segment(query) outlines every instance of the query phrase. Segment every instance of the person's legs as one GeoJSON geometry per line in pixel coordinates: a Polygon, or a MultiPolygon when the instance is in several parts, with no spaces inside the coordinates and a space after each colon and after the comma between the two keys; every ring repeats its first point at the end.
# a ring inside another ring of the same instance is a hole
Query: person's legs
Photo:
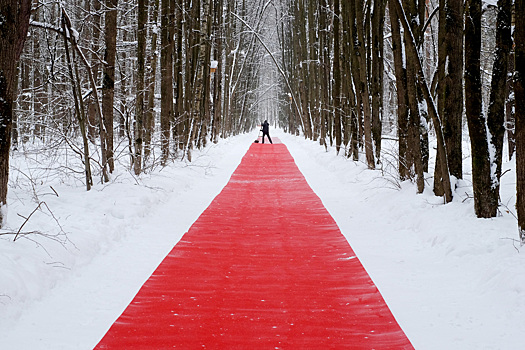
{"type": "Polygon", "coordinates": [[[269,132],[267,135],[269,140],[272,145],[273,143],[270,137],[269,132]]]}
{"type": "Polygon", "coordinates": [[[264,144],[265,133],[263,133],[262,138],[262,143],[264,144]]]}

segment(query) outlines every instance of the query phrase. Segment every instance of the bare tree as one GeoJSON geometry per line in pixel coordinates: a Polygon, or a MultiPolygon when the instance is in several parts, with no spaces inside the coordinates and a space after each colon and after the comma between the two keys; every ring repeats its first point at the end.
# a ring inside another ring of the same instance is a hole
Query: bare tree
{"type": "Polygon", "coordinates": [[[147,108],[145,112],[144,121],[144,166],[149,159],[152,147],[152,138],[155,122],[155,115],[154,111],[155,103],[155,90],[157,70],[158,55],[157,50],[158,32],[158,28],[157,24],[158,20],[159,4],[160,4],[159,0],[154,0],[150,8],[150,22],[153,28],[150,30],[151,40],[151,45],[150,52],[148,56],[148,65],[149,67],[147,77],[147,108]]]}
{"type": "MultiPolygon", "coordinates": [[[[447,158],[451,175],[462,179],[462,135],[463,101],[463,1],[449,0],[441,0],[439,7],[438,83],[438,109],[443,125],[443,132],[447,149],[447,158]]],[[[443,195],[440,162],[444,160],[437,158],[434,176],[434,193],[439,196],[443,195]]]]}
{"type": "MultiPolygon", "coordinates": [[[[410,52],[410,57],[415,57],[414,63],[416,70],[418,85],[425,100],[429,114],[433,122],[436,135],[437,147],[437,151],[440,155],[439,156],[446,160],[446,145],[444,139],[441,122],[432,96],[425,77],[421,61],[418,55],[416,41],[402,6],[400,0],[390,0],[390,11],[396,10],[399,19],[405,31],[406,47],[407,52],[410,52]]],[[[448,166],[448,161],[440,162],[442,176],[442,180],[444,192],[444,198],[446,203],[452,201],[452,191],[448,166]]]]}
{"type": "Polygon", "coordinates": [[[358,92],[361,96],[361,106],[363,113],[365,152],[368,167],[371,169],[375,168],[374,146],[372,138],[372,120],[370,100],[370,94],[368,76],[368,65],[366,61],[365,41],[364,16],[363,10],[364,6],[364,0],[355,0],[355,9],[356,35],[357,41],[355,42],[354,51],[357,56],[357,60],[359,66],[358,70],[359,74],[354,76],[358,92]]]}
{"type": "Polygon", "coordinates": [[[390,2],[389,9],[392,37],[392,49],[394,61],[394,68],[396,80],[397,104],[397,125],[398,147],[398,169],[401,181],[409,179],[410,171],[408,161],[408,114],[407,101],[408,99],[406,86],[407,82],[406,77],[406,71],[403,52],[401,32],[398,13],[392,2],[390,2]]]}
{"type": "Polygon", "coordinates": [[[169,146],[170,124],[173,114],[173,73],[172,54],[173,36],[170,36],[169,25],[169,21],[171,13],[170,4],[170,0],[161,0],[161,61],[160,65],[161,73],[161,115],[160,119],[161,133],[162,163],[166,165],[169,155],[169,146]]]}
{"type": "Polygon", "coordinates": [[[102,160],[104,172],[104,181],[109,181],[105,171],[106,161],[109,168],[109,172],[113,172],[115,166],[113,155],[113,127],[114,115],[113,111],[114,107],[115,83],[116,42],[117,34],[117,26],[118,0],[106,0],[106,5],[104,36],[105,41],[104,66],[102,93],[103,125],[100,125],[100,131],[103,156],[102,160]]]}
{"type": "MultiPolygon", "coordinates": [[[[525,174],[525,21],[521,20],[516,20],[514,33],[515,47],[515,64],[514,85],[516,109],[516,128],[515,132],[516,140],[516,161],[517,183],[517,203],[516,203],[518,218],[518,230],[521,241],[525,243],[525,178],[523,174],[525,174]]],[[[515,1],[515,19],[521,19],[525,18],[525,3],[522,1],[515,1]]]]}
{"type": "Polygon", "coordinates": [[[501,169],[504,129],[504,108],[506,93],[506,82],[508,55],[511,46],[510,27],[511,5],[510,1],[499,1],[499,11],[497,21],[496,53],[492,77],[489,109],[487,117],[482,109],[482,90],[480,61],[482,36],[481,31],[482,0],[471,0],[467,2],[465,28],[465,86],[466,112],[471,143],[472,171],[472,178],[474,194],[474,206],[477,217],[487,218],[496,216],[499,203],[499,178],[501,174],[501,169]]]}
{"type": "Polygon", "coordinates": [[[135,129],[134,138],[135,146],[134,169],[135,174],[139,175],[142,170],[143,134],[144,136],[144,115],[145,93],[145,63],[146,41],[146,32],[145,25],[147,21],[147,15],[146,0],[138,0],[138,12],[137,35],[137,78],[137,91],[135,115],[135,129]]]}
{"type": "Polygon", "coordinates": [[[493,156],[489,159],[491,164],[490,173],[491,185],[490,201],[486,204],[492,208],[489,209],[491,216],[496,216],[499,205],[499,195],[501,172],[503,156],[503,148],[505,129],[505,107],[507,96],[507,81],[509,54],[512,47],[511,27],[512,5],[512,0],[498,0],[498,7],[496,37],[496,50],[492,73],[489,104],[487,118],[487,130],[490,135],[489,142],[489,147],[493,147],[494,151],[493,156]]]}
{"type": "Polygon", "coordinates": [[[381,153],[383,106],[383,75],[384,71],[383,46],[384,41],[383,36],[386,2],[386,0],[377,0],[373,2],[372,23],[372,45],[371,49],[372,53],[371,86],[371,98],[372,102],[371,109],[372,136],[374,144],[376,158],[379,160],[381,153]]]}
{"type": "Polygon", "coordinates": [[[0,228],[4,225],[6,217],[7,196],[9,172],[9,158],[11,143],[11,132],[13,116],[13,106],[15,98],[15,90],[17,75],[16,68],[26,39],[29,23],[32,0],[0,0],[0,113],[0,228]]]}

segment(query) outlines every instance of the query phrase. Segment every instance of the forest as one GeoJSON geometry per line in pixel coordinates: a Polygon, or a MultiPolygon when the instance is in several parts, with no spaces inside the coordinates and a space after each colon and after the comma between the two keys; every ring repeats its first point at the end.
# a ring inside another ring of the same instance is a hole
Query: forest
{"type": "MultiPolygon", "coordinates": [[[[503,162],[515,158],[517,227],[519,239],[525,243],[525,24],[515,18],[525,18],[525,3],[511,0],[317,0],[68,0],[0,0],[0,222],[4,225],[10,174],[10,157],[17,153],[48,159],[42,165],[47,177],[73,177],[89,191],[95,183],[107,183],[118,166],[139,175],[164,166],[176,159],[192,160],[192,151],[231,136],[252,131],[265,119],[286,132],[319,142],[320,147],[334,146],[337,153],[355,162],[364,161],[369,169],[380,169],[383,157],[382,142],[387,139],[396,141],[396,177],[401,181],[411,180],[420,194],[433,178],[432,191],[446,203],[452,202],[457,180],[463,178],[465,158],[472,162],[473,205],[477,218],[497,217],[501,205],[499,191],[503,162]],[[431,146],[436,148],[435,164],[429,165],[431,146]],[[465,154],[464,141],[469,145],[470,154],[465,154]]],[[[30,177],[29,181],[46,181],[30,177]]]]}

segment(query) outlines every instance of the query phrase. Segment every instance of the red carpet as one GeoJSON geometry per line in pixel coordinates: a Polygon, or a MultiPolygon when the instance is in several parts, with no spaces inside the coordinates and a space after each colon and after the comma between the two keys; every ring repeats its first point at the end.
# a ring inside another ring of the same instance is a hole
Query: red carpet
{"type": "Polygon", "coordinates": [[[320,200],[308,185],[285,146],[274,139],[275,144],[253,144],[226,186],[159,266],[97,346],[97,349],[340,349],[414,349],[397,323],[382,297],[320,200]]]}

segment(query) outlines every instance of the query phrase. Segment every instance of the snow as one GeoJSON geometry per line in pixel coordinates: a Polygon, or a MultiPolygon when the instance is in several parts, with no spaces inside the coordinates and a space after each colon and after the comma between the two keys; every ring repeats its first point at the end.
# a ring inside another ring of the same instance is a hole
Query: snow
{"type": "MultiPolygon", "coordinates": [[[[292,142],[289,136],[282,137],[311,186],[321,198],[376,284],[399,322],[416,349],[523,349],[525,345],[520,336],[520,320],[525,311],[525,272],[522,268],[525,260],[518,244],[513,241],[517,236],[516,219],[504,210],[502,216],[494,219],[476,219],[473,208],[471,183],[461,179],[452,204],[442,205],[442,199],[433,196],[429,182],[423,195],[416,195],[414,185],[407,182],[399,183],[387,172],[383,177],[376,171],[369,171],[364,164],[356,164],[341,157],[335,157],[331,149],[327,154],[310,141],[292,142]]],[[[513,208],[515,200],[515,176],[513,164],[505,164],[503,170],[513,168],[502,180],[502,202],[513,208]]],[[[385,143],[383,153],[393,153],[394,144],[385,143]]],[[[468,172],[471,165],[465,163],[465,167],[468,172]]]]}
{"type": "MultiPolygon", "coordinates": [[[[29,214],[43,201],[48,205],[29,219],[23,231],[38,230],[50,236],[28,234],[13,242],[13,235],[0,235],[0,336],[3,349],[92,349],[160,262],[226,183],[256,135],[256,131],[208,145],[203,151],[193,151],[193,163],[179,162],[137,178],[124,171],[114,175],[109,185],[97,185],[88,193],[81,183],[72,184],[59,177],[48,177],[29,185],[12,170],[12,183],[10,189],[8,223],[15,232],[29,214]]],[[[459,180],[453,203],[445,204],[431,193],[431,179],[427,179],[427,191],[417,196],[414,183],[397,181],[394,171],[386,165],[382,170],[368,170],[364,162],[356,163],[336,154],[330,146],[327,153],[318,143],[272,130],[272,135],[283,140],[312,188],[320,197],[383,295],[390,308],[416,349],[473,349],[521,349],[525,347],[521,332],[522,317],[525,312],[525,259],[517,242],[516,221],[512,215],[515,199],[515,164],[505,163],[502,170],[512,169],[502,177],[501,199],[510,209],[502,208],[502,216],[489,220],[476,218],[473,209],[471,184],[468,177],[470,159],[465,160],[465,180],[459,180]]],[[[34,178],[42,176],[15,155],[13,165],[34,178]]],[[[393,141],[384,141],[384,154],[395,153],[393,141]]]]}
{"type": "Polygon", "coordinates": [[[71,28],[71,33],[76,42],[80,41],[79,40],[80,35],[78,31],[74,28],[71,28]]]}
{"type": "Polygon", "coordinates": [[[151,30],[153,34],[157,34],[157,36],[160,32],[160,28],[157,24],[153,24],[152,28],[151,30]]]}

